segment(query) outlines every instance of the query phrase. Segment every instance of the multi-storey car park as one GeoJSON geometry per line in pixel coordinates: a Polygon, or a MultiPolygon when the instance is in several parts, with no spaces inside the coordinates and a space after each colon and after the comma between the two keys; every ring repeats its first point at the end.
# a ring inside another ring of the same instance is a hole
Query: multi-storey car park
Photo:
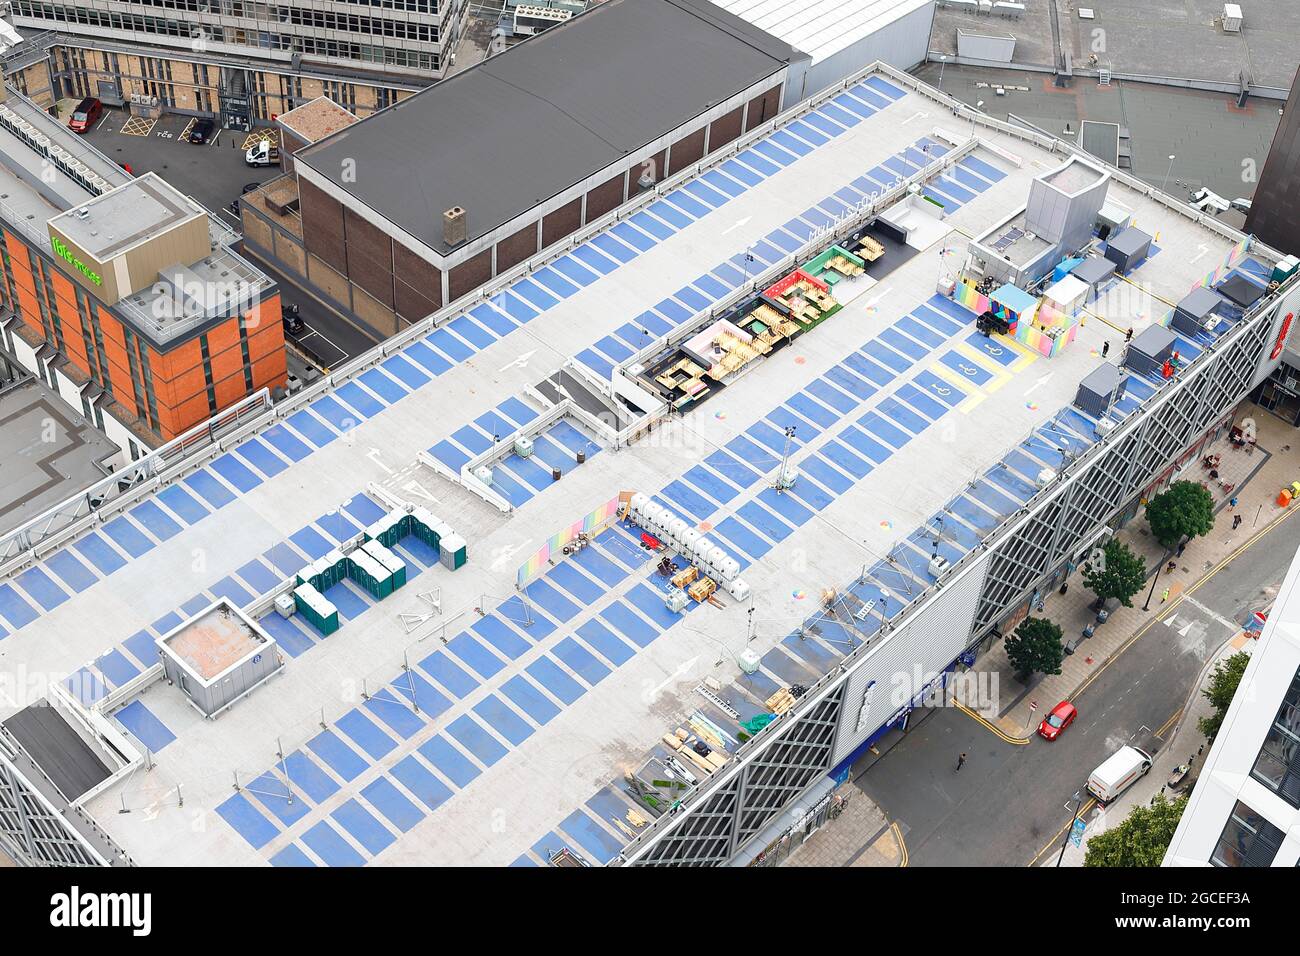
{"type": "Polygon", "coordinates": [[[150,482],[106,500],[91,517],[66,516],[0,542],[4,669],[15,692],[0,740],[0,829],[7,851],[23,860],[209,864],[726,864],[753,860],[869,746],[905,726],[911,708],[967,665],[1104,534],[1223,427],[1280,355],[1299,294],[1274,251],[1067,145],[975,114],[905,74],[878,65],[780,116],[490,285],[476,302],[439,313],[271,410],[243,420],[191,454],[164,447],[150,482]]]}

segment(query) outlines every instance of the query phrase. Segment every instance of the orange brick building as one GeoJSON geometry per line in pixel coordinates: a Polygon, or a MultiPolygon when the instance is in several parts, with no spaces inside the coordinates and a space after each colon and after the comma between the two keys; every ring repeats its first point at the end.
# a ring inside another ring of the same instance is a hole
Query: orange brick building
{"type": "Polygon", "coordinates": [[[34,223],[14,223],[0,214],[0,253],[3,257],[0,298],[20,321],[7,323],[5,345],[66,399],[76,404],[134,458],[145,448],[165,442],[261,388],[278,388],[286,382],[286,360],[277,287],[263,274],[224,246],[221,226],[214,226],[207,211],[152,174],[127,181],[48,220],[44,245],[34,223]],[[125,444],[106,423],[104,411],[133,434],[125,444]],[[29,352],[37,368],[22,360],[29,352]]]}

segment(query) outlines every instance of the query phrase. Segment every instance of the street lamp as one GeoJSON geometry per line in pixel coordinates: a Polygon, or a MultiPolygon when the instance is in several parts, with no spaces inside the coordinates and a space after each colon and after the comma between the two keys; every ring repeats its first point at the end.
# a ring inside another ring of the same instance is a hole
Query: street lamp
{"type": "Polygon", "coordinates": [[[972,137],[974,134],[976,125],[977,115],[982,109],[984,103],[983,99],[976,102],[975,113],[972,114],[972,137]]]}
{"type": "Polygon", "coordinates": [[[1162,192],[1165,191],[1169,177],[1171,173],[1173,163],[1176,157],[1173,153],[1168,156],[1169,164],[1166,174],[1162,183],[1162,192]]]}
{"type": "Polygon", "coordinates": [[[943,75],[947,59],[947,55],[940,55],[938,58],[941,64],[937,87],[939,92],[942,92],[943,75]]]}
{"type": "Polygon", "coordinates": [[[1070,824],[1066,832],[1056,864],[1059,867],[1064,854],[1066,845],[1073,830],[1075,822],[1078,819],[1079,809],[1082,802],[1082,792],[1077,790],[1074,794],[1075,806],[1070,824]]]}
{"type": "Polygon", "coordinates": [[[1164,567],[1163,561],[1157,566],[1157,570],[1153,578],[1151,587],[1142,608],[1144,612],[1149,610],[1149,603],[1153,595],[1160,575],[1164,567]]]}

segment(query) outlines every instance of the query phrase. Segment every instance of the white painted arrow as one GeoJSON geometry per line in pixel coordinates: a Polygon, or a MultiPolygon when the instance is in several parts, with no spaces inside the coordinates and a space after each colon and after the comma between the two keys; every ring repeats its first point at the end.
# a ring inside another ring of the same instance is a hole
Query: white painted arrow
{"type": "Polygon", "coordinates": [[[902,125],[905,125],[918,118],[926,118],[929,114],[925,111],[919,111],[904,121],[902,125]]]}
{"type": "Polygon", "coordinates": [[[403,486],[404,490],[410,493],[418,495],[434,503],[439,503],[439,499],[429,493],[425,487],[420,482],[412,480],[408,482],[403,486]]]}
{"type": "Polygon", "coordinates": [[[393,470],[379,461],[380,450],[377,448],[373,448],[368,452],[366,457],[373,461],[377,465],[390,475],[393,474],[393,470]]]}
{"type": "Polygon", "coordinates": [[[1190,261],[1190,263],[1194,263],[1208,253],[1208,247],[1203,244],[1197,246],[1199,252],[1190,261]]]}
{"type": "Polygon", "coordinates": [[[735,230],[743,227],[751,221],[752,217],[746,217],[739,220],[733,225],[723,231],[722,235],[726,235],[735,230]]]}
{"type": "Polygon", "coordinates": [[[1031,386],[1025,391],[1024,395],[1029,395],[1047,383],[1052,378],[1054,373],[1048,373],[1040,378],[1031,386]]]}
{"type": "Polygon", "coordinates": [[[884,287],[878,294],[865,303],[865,308],[872,308],[877,303],[887,296],[890,290],[890,287],[884,287]]]}
{"type": "Polygon", "coordinates": [[[511,362],[501,367],[500,371],[504,371],[516,367],[522,368],[526,367],[532,356],[535,355],[537,350],[532,350],[522,354],[517,358],[511,362]]]}
{"type": "Polygon", "coordinates": [[[688,676],[695,666],[699,658],[696,656],[684,662],[680,665],[666,678],[655,687],[652,692],[651,697],[655,697],[668,685],[688,676]]]}

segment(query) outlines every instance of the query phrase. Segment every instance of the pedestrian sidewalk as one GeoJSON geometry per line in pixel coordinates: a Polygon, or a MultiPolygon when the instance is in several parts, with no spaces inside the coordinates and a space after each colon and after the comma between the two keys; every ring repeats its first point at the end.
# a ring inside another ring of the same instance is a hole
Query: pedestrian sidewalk
{"type": "Polygon", "coordinates": [[[783,865],[801,867],[898,867],[906,865],[906,850],[896,828],[874,802],[851,782],[840,787],[847,801],[841,814],[810,836],[784,861],[783,865]]]}
{"type": "Polygon", "coordinates": [[[1209,744],[1197,725],[1201,717],[1211,715],[1213,708],[1202,692],[1208,686],[1216,665],[1240,651],[1253,652],[1256,641],[1244,634],[1238,634],[1223,644],[1202,670],[1167,740],[1155,755],[1151,771],[1103,809],[1089,800],[1080,816],[1087,825],[1078,846],[1067,840],[1063,856],[1058,849],[1043,855],[1039,866],[1055,866],[1059,857],[1062,867],[1081,867],[1084,863],[1088,840],[1123,822],[1135,806],[1152,803],[1159,793],[1171,801],[1189,793],[1195,784],[1209,744]],[[1175,768],[1185,763],[1191,764],[1190,772],[1177,788],[1169,788],[1168,781],[1175,768]]]}
{"type": "Polygon", "coordinates": [[[1069,576],[1067,594],[1049,593],[1031,614],[1049,619],[1061,626],[1066,642],[1077,642],[1075,653],[1064,658],[1060,675],[1036,675],[1027,687],[1015,678],[1001,641],[977,662],[978,671],[996,673],[999,691],[997,713],[979,712],[1009,735],[1025,737],[1037,721],[1059,701],[1072,697],[1118,653],[1146,627],[1174,609],[1183,597],[1255,536],[1289,512],[1275,502],[1279,490],[1300,478],[1300,452],[1291,444],[1296,438],[1296,430],[1248,402],[1237,417],[1253,416],[1257,426],[1258,446],[1252,454],[1230,448],[1225,438],[1203,452],[1221,455],[1220,480],[1233,488],[1227,495],[1194,460],[1188,464],[1181,478],[1205,482],[1215,495],[1217,511],[1215,526],[1208,535],[1190,541],[1181,557],[1168,552],[1152,537],[1142,511],[1116,536],[1143,558],[1148,569],[1148,585],[1128,609],[1112,601],[1107,622],[1097,626],[1093,637],[1079,642],[1084,626],[1095,622],[1094,595],[1084,586],[1081,571],[1069,576]],[[1151,577],[1159,568],[1161,573],[1151,594],[1151,577]],[[1243,516],[1238,529],[1232,529],[1234,515],[1243,516]],[[1165,571],[1167,560],[1177,561],[1173,572],[1165,571]],[[1228,504],[1234,495],[1238,499],[1235,509],[1228,504]],[[1142,609],[1150,593],[1149,611],[1142,609]]]}

